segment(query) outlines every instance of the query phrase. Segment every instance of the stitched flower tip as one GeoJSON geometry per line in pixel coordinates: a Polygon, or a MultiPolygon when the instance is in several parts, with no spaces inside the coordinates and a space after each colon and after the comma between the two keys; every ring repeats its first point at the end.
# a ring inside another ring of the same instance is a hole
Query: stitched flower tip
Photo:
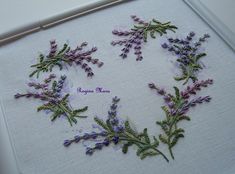
{"type": "Polygon", "coordinates": [[[65,147],[66,147],[70,146],[72,142],[69,140],[65,140],[63,144],[65,147]]]}

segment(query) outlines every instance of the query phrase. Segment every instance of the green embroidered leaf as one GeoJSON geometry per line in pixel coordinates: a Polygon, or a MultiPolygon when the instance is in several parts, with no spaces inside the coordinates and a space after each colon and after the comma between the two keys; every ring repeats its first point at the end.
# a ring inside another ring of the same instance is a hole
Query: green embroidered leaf
{"type": "Polygon", "coordinates": [[[125,144],[124,144],[122,148],[122,151],[125,155],[128,151],[129,146],[133,145],[133,143],[129,142],[125,144]]]}
{"type": "Polygon", "coordinates": [[[97,117],[95,117],[94,120],[96,123],[104,129],[106,130],[110,130],[109,129],[106,125],[105,122],[97,117]]]}
{"type": "Polygon", "coordinates": [[[161,134],[159,136],[160,141],[165,144],[168,144],[167,138],[161,134]]]}
{"type": "Polygon", "coordinates": [[[146,159],[144,158],[149,157],[159,155],[159,153],[158,152],[148,151],[146,152],[144,152],[142,153],[140,158],[142,159],[140,160],[146,159]]]}
{"type": "Polygon", "coordinates": [[[178,116],[177,119],[177,121],[185,120],[190,121],[191,120],[189,116],[183,115],[182,116],[178,116]]]}
{"type": "Polygon", "coordinates": [[[144,137],[145,141],[145,142],[149,144],[150,142],[150,140],[147,132],[147,128],[145,128],[143,132],[144,137]]]}
{"type": "Polygon", "coordinates": [[[175,87],[173,87],[175,91],[176,99],[179,100],[180,98],[180,93],[178,88],[174,86],[175,87]]]}
{"type": "Polygon", "coordinates": [[[177,134],[173,139],[170,145],[170,149],[171,148],[174,146],[175,146],[179,139],[184,137],[184,135],[182,134],[177,134]]]}
{"type": "Polygon", "coordinates": [[[130,127],[129,121],[125,121],[125,128],[126,132],[127,132],[136,137],[139,135],[130,127]]]}

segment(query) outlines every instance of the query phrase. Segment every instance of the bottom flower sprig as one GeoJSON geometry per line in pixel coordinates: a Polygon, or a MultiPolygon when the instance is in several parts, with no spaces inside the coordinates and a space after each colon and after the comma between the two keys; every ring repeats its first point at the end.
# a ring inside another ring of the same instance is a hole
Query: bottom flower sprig
{"type": "Polygon", "coordinates": [[[156,90],[156,91],[159,95],[163,96],[166,105],[162,107],[166,117],[161,121],[157,121],[156,124],[160,126],[162,128],[163,132],[163,133],[159,135],[159,138],[162,143],[167,145],[172,159],[174,159],[174,157],[172,149],[177,143],[179,139],[184,137],[184,134],[185,130],[181,128],[178,127],[178,123],[183,120],[190,120],[190,117],[186,115],[190,108],[194,107],[199,104],[211,102],[211,98],[210,96],[198,97],[190,100],[191,95],[196,95],[197,92],[203,88],[207,87],[209,85],[213,84],[213,80],[211,79],[207,79],[209,80],[203,80],[199,82],[195,82],[192,86],[188,86],[184,91],[179,91],[178,87],[174,87],[175,93],[175,95],[170,94],[166,93],[165,89],[160,88],[153,83],[149,84],[150,89],[156,90]]]}
{"type": "Polygon", "coordinates": [[[72,139],[64,141],[64,146],[67,147],[73,143],[77,143],[81,141],[94,140],[95,143],[93,147],[87,147],[86,152],[87,155],[92,155],[96,150],[100,150],[106,146],[113,144],[115,145],[120,144],[122,145],[122,151],[124,154],[127,153],[129,147],[134,145],[138,148],[136,154],[142,159],[147,157],[161,155],[168,163],[168,159],[158,148],[159,142],[157,138],[153,137],[151,141],[146,127],[142,132],[138,132],[131,127],[128,120],[122,122],[117,116],[117,105],[120,99],[116,97],[114,97],[111,104],[107,119],[104,121],[96,116],[94,119],[98,126],[100,126],[101,130],[100,132],[96,132],[86,133],[83,135],[77,135],[72,139]],[[99,139],[99,142],[95,141],[99,139]]]}

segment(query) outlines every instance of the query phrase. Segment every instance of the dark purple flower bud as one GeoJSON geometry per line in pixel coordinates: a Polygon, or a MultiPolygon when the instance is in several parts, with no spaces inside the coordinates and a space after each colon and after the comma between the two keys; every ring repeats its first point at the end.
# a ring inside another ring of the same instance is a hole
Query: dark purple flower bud
{"type": "Polygon", "coordinates": [[[77,135],[77,136],[74,137],[74,140],[77,144],[81,139],[81,137],[77,135]]]}
{"type": "Polygon", "coordinates": [[[190,32],[189,35],[190,37],[194,37],[195,36],[195,32],[190,32]]]}
{"type": "Polygon", "coordinates": [[[174,43],[178,43],[180,41],[177,37],[174,41],[174,43]]]}
{"type": "Polygon", "coordinates": [[[156,87],[154,83],[149,83],[148,85],[150,89],[156,89],[156,87]]]}
{"type": "Polygon", "coordinates": [[[210,35],[208,34],[204,34],[204,38],[210,38],[210,35]]]}
{"type": "Polygon", "coordinates": [[[82,68],[84,69],[88,66],[85,62],[83,65],[82,63],[82,68]]]}
{"type": "Polygon", "coordinates": [[[98,65],[98,67],[102,67],[104,63],[103,62],[99,62],[98,65]]]}
{"type": "Polygon", "coordinates": [[[101,150],[103,146],[103,143],[96,143],[95,145],[95,149],[101,150]]]}
{"type": "Polygon", "coordinates": [[[205,38],[199,38],[200,43],[201,42],[205,42],[205,38]]]}
{"type": "Polygon", "coordinates": [[[90,61],[94,64],[98,63],[99,60],[97,59],[93,59],[90,61]]]}
{"type": "Polygon", "coordinates": [[[169,102],[168,105],[169,108],[174,108],[174,103],[173,102],[169,102]]]}
{"type": "Polygon", "coordinates": [[[18,93],[13,96],[16,98],[16,99],[21,97],[22,95],[18,93]]]}
{"type": "Polygon", "coordinates": [[[131,19],[132,17],[133,19],[137,17],[136,15],[131,15],[131,19]]]}
{"type": "Polygon", "coordinates": [[[112,141],[115,143],[113,144],[117,144],[119,140],[119,137],[118,136],[114,136],[112,139],[112,141]]]}
{"type": "Polygon", "coordinates": [[[188,36],[187,35],[187,39],[188,41],[192,40],[192,37],[188,36]]]}
{"type": "Polygon", "coordinates": [[[91,51],[93,52],[97,51],[97,47],[93,47],[91,51]]]}
{"type": "Polygon", "coordinates": [[[168,51],[170,51],[170,52],[175,50],[172,46],[170,47],[168,47],[168,51]]]}
{"type": "Polygon", "coordinates": [[[136,61],[142,61],[143,59],[143,57],[142,56],[138,56],[136,59],[136,61]]]}
{"type": "Polygon", "coordinates": [[[55,40],[51,40],[50,43],[52,45],[53,45],[57,42],[55,40]]]}
{"type": "Polygon", "coordinates": [[[113,103],[118,103],[120,101],[120,97],[119,99],[116,95],[112,100],[113,103]]]}
{"type": "Polygon", "coordinates": [[[112,119],[111,118],[110,123],[113,125],[117,125],[119,122],[120,121],[116,118],[112,119]]]}
{"type": "Polygon", "coordinates": [[[103,136],[107,136],[107,132],[103,131],[98,135],[103,136]]]}
{"type": "Polygon", "coordinates": [[[123,53],[119,55],[123,58],[123,59],[127,57],[127,54],[123,53]]]}
{"type": "Polygon", "coordinates": [[[85,72],[91,72],[92,69],[90,67],[86,67],[85,70],[85,72]]]}
{"type": "Polygon", "coordinates": [[[111,32],[115,35],[119,33],[117,30],[114,30],[111,32]]]}
{"type": "Polygon", "coordinates": [[[86,155],[92,155],[94,151],[95,150],[89,147],[87,147],[86,150],[86,155]]]}
{"type": "Polygon", "coordinates": [[[66,75],[62,75],[61,78],[63,80],[65,80],[66,79],[66,75]]]}
{"type": "Polygon", "coordinates": [[[89,44],[87,42],[83,42],[81,45],[81,47],[87,46],[89,44]]]}
{"type": "Polygon", "coordinates": [[[165,103],[166,102],[170,102],[171,100],[172,99],[168,96],[164,96],[165,103]]]}
{"type": "Polygon", "coordinates": [[[90,137],[91,136],[87,133],[86,133],[81,137],[85,140],[88,140],[90,137]]]}
{"type": "Polygon", "coordinates": [[[174,41],[174,39],[172,38],[168,38],[168,41],[171,43],[175,42],[174,41]]]}
{"type": "Polygon", "coordinates": [[[64,144],[65,147],[68,147],[72,142],[69,140],[65,140],[63,144],[64,144]]]}
{"type": "Polygon", "coordinates": [[[91,77],[95,74],[93,72],[89,72],[87,75],[89,77],[91,77]]]}
{"type": "Polygon", "coordinates": [[[160,89],[156,92],[158,92],[158,94],[163,95],[166,93],[164,89],[160,89]]]}
{"type": "Polygon", "coordinates": [[[103,145],[108,146],[110,143],[109,139],[104,139],[103,143],[102,141],[103,145]]]}
{"type": "Polygon", "coordinates": [[[110,110],[116,110],[117,106],[115,103],[113,103],[110,108],[112,109],[110,110]]]}
{"type": "Polygon", "coordinates": [[[92,132],[90,135],[90,138],[95,139],[97,138],[98,134],[96,132],[92,132]]]}

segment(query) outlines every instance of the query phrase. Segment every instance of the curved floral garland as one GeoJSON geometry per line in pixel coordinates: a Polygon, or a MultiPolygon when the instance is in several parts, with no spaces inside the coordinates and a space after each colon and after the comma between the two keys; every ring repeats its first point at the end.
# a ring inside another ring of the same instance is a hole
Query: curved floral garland
{"type": "MultiPolygon", "coordinates": [[[[200,50],[201,45],[210,37],[208,34],[204,34],[197,42],[193,42],[194,32],[190,32],[185,39],[177,39],[169,38],[167,43],[162,44],[163,48],[176,55],[178,64],[177,67],[181,69],[183,75],[173,78],[177,81],[184,80],[184,85],[188,83],[190,78],[193,82],[192,85],[181,91],[176,87],[174,85],[174,94],[167,93],[164,89],[159,87],[153,83],[148,84],[149,88],[155,91],[164,98],[165,105],[161,107],[165,114],[165,119],[164,119],[155,123],[161,127],[162,131],[158,136],[149,137],[146,127],[141,133],[131,127],[128,120],[122,122],[117,115],[117,104],[120,99],[116,97],[113,98],[112,103],[108,112],[108,116],[105,121],[97,117],[93,119],[99,127],[100,125],[100,132],[95,131],[81,135],[77,135],[73,138],[64,141],[64,146],[67,147],[74,143],[78,143],[82,141],[93,141],[94,145],[90,147],[86,147],[86,155],[92,155],[96,150],[100,150],[112,143],[113,145],[122,144],[122,153],[127,153],[129,147],[135,145],[137,148],[136,154],[142,159],[147,157],[161,155],[168,163],[169,161],[166,155],[158,149],[159,143],[161,143],[167,146],[172,159],[174,159],[173,148],[180,139],[184,137],[185,130],[179,127],[178,123],[184,120],[190,121],[190,116],[186,115],[191,108],[197,105],[210,102],[212,97],[208,96],[199,96],[193,98],[201,89],[213,84],[213,80],[210,79],[198,81],[197,73],[204,68],[199,60],[207,54],[200,50]],[[100,137],[102,140],[97,142],[100,137]]],[[[134,47],[137,61],[143,59],[141,49],[142,41],[147,41],[148,32],[152,38],[155,38],[155,32],[159,32],[160,35],[165,34],[167,29],[173,30],[178,28],[169,24],[170,22],[164,24],[154,20],[148,23],[135,16],[132,16],[132,20],[141,26],[134,26],[134,28],[129,31],[121,31],[113,30],[114,35],[129,37],[130,38],[116,41],[112,41],[112,45],[125,45],[120,56],[125,59],[131,48],[134,47]]]]}
{"type": "MultiPolygon", "coordinates": [[[[193,42],[194,32],[190,32],[185,39],[177,39],[169,38],[167,43],[162,44],[162,47],[177,56],[178,67],[181,69],[182,75],[174,78],[177,81],[184,80],[184,85],[188,83],[190,78],[194,84],[181,91],[174,86],[174,94],[167,93],[164,89],[159,87],[153,83],[148,84],[149,88],[155,91],[164,98],[165,105],[161,107],[165,114],[165,118],[155,123],[161,127],[162,131],[158,136],[149,136],[147,128],[139,132],[133,128],[128,120],[122,120],[117,114],[118,102],[121,100],[117,97],[113,97],[106,121],[96,116],[94,120],[99,128],[99,132],[95,131],[81,135],[77,135],[73,138],[65,140],[63,146],[68,147],[73,143],[78,143],[82,141],[94,141],[93,146],[86,147],[86,154],[91,155],[96,151],[102,149],[111,144],[115,145],[122,144],[122,153],[126,154],[131,146],[137,146],[136,155],[143,159],[152,156],[161,156],[169,163],[169,159],[159,148],[159,144],[161,143],[167,146],[172,159],[174,159],[173,148],[184,135],[185,129],[179,128],[178,123],[183,120],[190,121],[190,116],[186,115],[191,108],[203,103],[207,103],[211,101],[211,96],[206,96],[192,97],[197,95],[197,92],[213,84],[212,79],[198,81],[197,73],[204,68],[199,60],[207,54],[200,50],[200,46],[211,36],[204,34],[197,42],[193,42]]],[[[73,109],[68,101],[69,93],[65,94],[61,92],[63,88],[66,76],[62,76],[57,80],[52,80],[57,77],[53,73],[41,83],[33,82],[28,83],[29,87],[37,91],[24,93],[24,94],[16,93],[15,98],[17,99],[22,97],[31,98],[42,100],[44,104],[38,107],[38,111],[44,110],[52,112],[51,121],[53,121],[59,117],[65,116],[71,126],[77,122],[76,118],[85,118],[79,114],[86,111],[89,108],[86,106],[80,109],[73,109]]],[[[55,65],[62,69],[67,64],[71,66],[73,63],[81,66],[90,77],[94,75],[92,69],[86,64],[90,62],[100,67],[104,64],[98,60],[91,57],[91,54],[97,50],[96,46],[86,52],[82,49],[87,46],[86,42],[72,50],[66,43],[63,48],[58,51],[56,41],[50,41],[51,48],[48,55],[40,55],[39,63],[30,66],[37,69],[30,74],[30,78],[36,74],[38,78],[41,72],[51,72],[55,65]]],[[[148,34],[154,39],[156,33],[162,35],[167,33],[166,30],[176,31],[177,27],[169,23],[171,22],[162,23],[154,19],[150,22],[146,22],[135,16],[131,16],[136,24],[130,31],[113,31],[113,35],[129,37],[127,39],[112,41],[111,45],[125,45],[120,56],[125,59],[131,48],[134,48],[137,62],[142,60],[141,43],[147,42],[148,34]]]]}

